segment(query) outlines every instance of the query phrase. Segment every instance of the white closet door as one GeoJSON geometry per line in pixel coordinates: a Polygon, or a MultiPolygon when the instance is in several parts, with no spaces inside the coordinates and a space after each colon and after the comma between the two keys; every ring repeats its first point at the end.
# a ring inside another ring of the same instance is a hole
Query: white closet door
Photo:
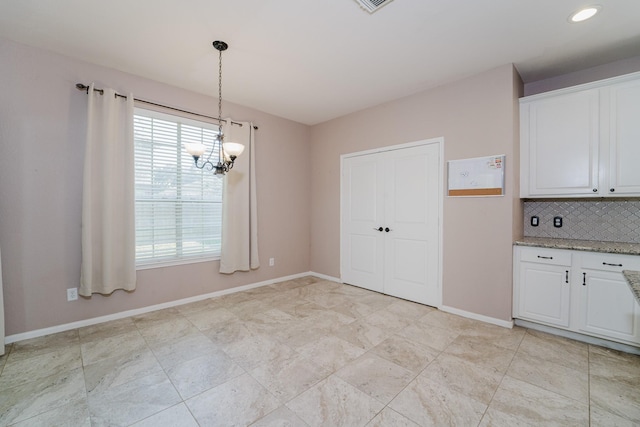
{"type": "Polygon", "coordinates": [[[386,188],[385,211],[385,225],[390,231],[385,233],[385,268],[384,293],[421,303],[436,306],[440,304],[439,275],[439,185],[440,166],[439,146],[434,144],[388,152],[385,164],[386,188]]]}
{"type": "Polygon", "coordinates": [[[440,144],[427,144],[375,153],[343,157],[341,208],[341,273],[343,282],[406,299],[434,306],[440,305],[441,299],[440,280],[439,219],[441,199],[440,188],[440,144]]]}
{"type": "Polygon", "coordinates": [[[345,158],[343,162],[342,189],[342,227],[341,246],[342,280],[346,283],[362,287],[379,292],[383,292],[383,281],[384,233],[377,230],[383,226],[384,202],[384,175],[381,171],[383,166],[380,154],[345,158]]]}

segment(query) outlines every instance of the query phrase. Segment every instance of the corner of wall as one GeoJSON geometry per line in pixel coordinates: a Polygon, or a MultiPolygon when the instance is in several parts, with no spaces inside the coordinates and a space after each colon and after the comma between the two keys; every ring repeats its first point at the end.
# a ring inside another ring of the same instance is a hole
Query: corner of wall
{"type": "Polygon", "coordinates": [[[513,205],[512,218],[512,239],[516,240],[523,237],[523,219],[524,205],[520,197],[520,132],[519,99],[524,95],[524,83],[515,66],[513,66],[513,118],[513,157],[512,161],[513,183],[513,192],[512,199],[513,205]]]}

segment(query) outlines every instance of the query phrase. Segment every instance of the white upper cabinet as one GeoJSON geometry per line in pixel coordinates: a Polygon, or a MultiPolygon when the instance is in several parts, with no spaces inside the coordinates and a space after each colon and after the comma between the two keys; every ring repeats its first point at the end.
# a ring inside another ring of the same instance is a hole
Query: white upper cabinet
{"type": "Polygon", "coordinates": [[[610,107],[608,129],[609,127],[609,186],[605,189],[612,195],[627,196],[640,194],[640,79],[611,86],[609,93],[610,98],[608,103],[610,107]]]}
{"type": "Polygon", "coordinates": [[[521,172],[524,178],[522,184],[523,197],[532,196],[547,196],[572,194],[583,195],[598,192],[599,90],[589,90],[542,99],[536,102],[525,103],[521,104],[522,142],[521,153],[522,157],[521,172]]]}
{"type": "Polygon", "coordinates": [[[640,196],[640,128],[640,72],[631,75],[527,97],[520,99],[521,145],[521,198],[554,197],[583,197],[640,196]]]}

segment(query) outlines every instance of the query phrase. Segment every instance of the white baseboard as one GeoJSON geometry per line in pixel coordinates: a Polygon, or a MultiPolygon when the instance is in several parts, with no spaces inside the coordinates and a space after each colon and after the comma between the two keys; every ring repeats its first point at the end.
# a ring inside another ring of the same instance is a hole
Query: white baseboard
{"type": "Polygon", "coordinates": [[[442,311],[468,318],[503,327],[511,329],[514,324],[513,320],[507,321],[478,314],[443,305],[438,308],[442,311]]]}
{"type": "Polygon", "coordinates": [[[306,272],[292,275],[241,286],[187,298],[116,313],[50,327],[26,332],[7,336],[5,338],[5,344],[9,344],[20,341],[75,329],[83,327],[143,314],[154,311],[186,304],[202,300],[256,288],[311,275],[326,280],[337,281],[341,280],[313,272],[306,272]]]}
{"type": "Polygon", "coordinates": [[[309,272],[308,275],[311,275],[319,278],[324,280],[336,282],[341,283],[343,283],[341,279],[341,278],[330,276],[319,273],[313,272],[309,272]]]}
{"type": "Polygon", "coordinates": [[[578,333],[577,332],[569,331],[519,319],[515,319],[515,324],[526,328],[564,337],[579,341],[628,353],[640,355],[640,347],[611,341],[578,333]]]}

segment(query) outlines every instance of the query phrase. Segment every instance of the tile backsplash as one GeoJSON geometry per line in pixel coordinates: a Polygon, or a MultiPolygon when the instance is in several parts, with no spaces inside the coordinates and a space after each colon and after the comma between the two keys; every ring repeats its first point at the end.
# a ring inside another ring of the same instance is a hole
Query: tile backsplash
{"type": "Polygon", "coordinates": [[[640,243],[640,200],[579,200],[564,199],[560,200],[529,200],[524,202],[524,237],[540,237],[603,241],[640,243]],[[554,227],[552,219],[556,216],[563,217],[563,224],[561,228],[554,227]],[[531,219],[534,215],[539,217],[539,226],[535,227],[531,226],[531,219]]]}

